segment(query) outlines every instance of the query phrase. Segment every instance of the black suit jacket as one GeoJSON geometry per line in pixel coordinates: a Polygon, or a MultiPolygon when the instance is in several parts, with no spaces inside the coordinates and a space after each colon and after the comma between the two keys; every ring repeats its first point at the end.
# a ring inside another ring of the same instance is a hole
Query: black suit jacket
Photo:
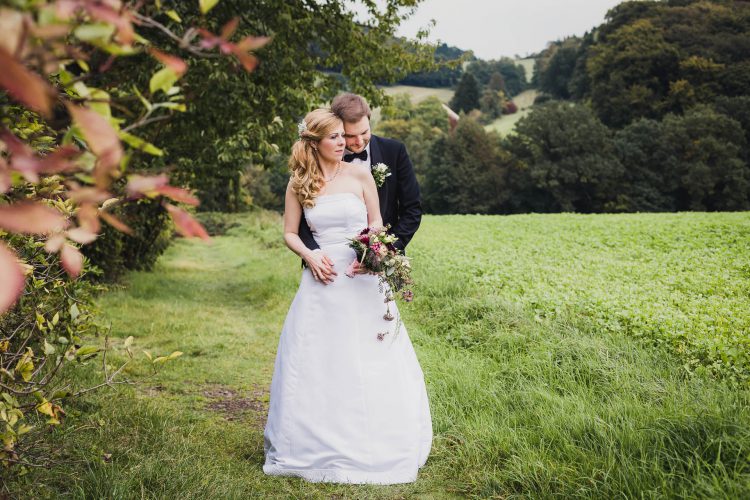
{"type": "MultiPolygon", "coordinates": [[[[389,167],[391,174],[378,189],[381,216],[385,225],[391,224],[390,232],[396,235],[399,239],[394,243],[398,249],[403,251],[419,227],[422,214],[420,193],[413,166],[409,158],[404,144],[398,141],[372,135],[370,143],[371,167],[381,162],[389,167]]],[[[299,236],[308,248],[313,249],[319,248],[303,215],[300,223],[299,236]]]]}

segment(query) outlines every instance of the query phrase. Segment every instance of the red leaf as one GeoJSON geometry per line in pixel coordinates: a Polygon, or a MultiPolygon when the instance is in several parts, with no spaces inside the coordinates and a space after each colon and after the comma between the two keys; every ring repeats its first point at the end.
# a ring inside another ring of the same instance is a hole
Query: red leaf
{"type": "Polygon", "coordinates": [[[31,202],[21,202],[10,205],[0,206],[0,228],[13,233],[40,234],[44,234],[63,230],[67,225],[66,219],[56,210],[43,204],[31,202]]]}
{"type": "Polygon", "coordinates": [[[38,75],[30,71],[2,47],[0,47],[0,81],[0,86],[6,89],[10,95],[23,104],[48,118],[51,118],[51,110],[55,93],[51,86],[38,75]]]}
{"type": "Polygon", "coordinates": [[[83,255],[76,248],[71,245],[66,243],[64,244],[60,253],[60,257],[62,265],[65,270],[71,277],[76,278],[80,275],[83,267],[83,255]]]}
{"type": "Polygon", "coordinates": [[[230,37],[234,34],[239,24],[239,18],[235,17],[225,24],[221,29],[220,38],[225,41],[228,41],[230,37]]]}
{"type": "Polygon", "coordinates": [[[103,116],[90,109],[66,103],[68,110],[76,124],[81,130],[91,150],[99,159],[95,172],[99,185],[104,184],[108,174],[118,166],[123,156],[123,149],[116,131],[103,116]]]}
{"type": "Polygon", "coordinates": [[[109,6],[92,2],[87,2],[86,8],[91,16],[96,19],[113,25],[117,28],[118,32],[117,38],[121,43],[129,45],[134,41],[134,30],[131,21],[130,16],[128,12],[120,12],[109,6]]]}
{"type": "Polygon", "coordinates": [[[122,232],[130,235],[134,234],[132,229],[114,216],[104,211],[100,211],[99,214],[100,218],[116,229],[122,232]]]}
{"type": "Polygon", "coordinates": [[[67,231],[66,233],[69,238],[74,241],[81,244],[88,244],[92,242],[96,239],[98,235],[86,228],[81,227],[77,227],[67,231]]]}
{"type": "Polygon", "coordinates": [[[50,236],[47,240],[45,244],[45,250],[49,253],[55,253],[59,251],[66,240],[64,236],[59,233],[50,236]]]}
{"type": "Polygon", "coordinates": [[[178,57],[165,53],[153,48],[149,49],[149,51],[152,56],[160,62],[174,71],[178,76],[182,76],[187,70],[187,65],[184,60],[178,57]]]}
{"type": "Polygon", "coordinates": [[[99,233],[101,226],[98,215],[98,208],[92,203],[86,203],[81,205],[76,214],[79,222],[79,226],[92,233],[99,233]]]}
{"type": "Polygon", "coordinates": [[[204,227],[189,214],[184,210],[173,205],[169,204],[165,204],[165,206],[169,212],[175,224],[177,231],[185,237],[199,237],[205,241],[210,241],[210,238],[204,227]]]}
{"type": "Polygon", "coordinates": [[[261,37],[247,36],[242,40],[235,45],[238,51],[246,52],[259,49],[269,43],[271,39],[270,37],[261,37]]]}
{"type": "Polygon", "coordinates": [[[196,206],[199,204],[199,200],[188,192],[186,189],[171,186],[167,186],[158,187],[155,191],[158,193],[168,197],[176,201],[196,206]]]}
{"type": "Polygon", "coordinates": [[[67,195],[69,199],[73,200],[76,204],[93,203],[101,203],[112,197],[111,193],[94,187],[79,187],[76,183],[70,190],[67,195]]]}
{"type": "Polygon", "coordinates": [[[127,185],[126,190],[129,197],[137,198],[143,195],[155,192],[159,188],[167,185],[168,181],[166,174],[161,174],[158,176],[145,176],[135,175],[131,176],[127,185]]]}
{"type": "Polygon", "coordinates": [[[79,155],[81,152],[78,148],[72,145],[67,145],[65,146],[60,146],[46,156],[42,158],[38,166],[38,172],[51,174],[70,171],[76,167],[75,163],[68,160],[79,155]]]}
{"type": "Polygon", "coordinates": [[[13,306],[23,291],[25,283],[25,278],[23,270],[17,260],[15,255],[4,243],[0,242],[0,276],[2,276],[2,286],[0,286],[0,314],[5,312],[13,306]]]}
{"type": "Polygon", "coordinates": [[[259,62],[257,58],[253,55],[242,52],[235,52],[235,55],[242,65],[244,69],[248,72],[252,72],[257,66],[259,62]]]}
{"type": "Polygon", "coordinates": [[[12,180],[8,172],[9,168],[4,158],[0,157],[0,194],[6,193],[12,185],[12,180]]]}

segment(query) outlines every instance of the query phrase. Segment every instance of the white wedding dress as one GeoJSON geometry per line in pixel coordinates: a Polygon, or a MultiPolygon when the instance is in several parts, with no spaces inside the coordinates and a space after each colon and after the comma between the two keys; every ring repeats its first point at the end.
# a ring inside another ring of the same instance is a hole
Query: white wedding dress
{"type": "MultiPolygon", "coordinates": [[[[271,388],[270,407],[264,434],[266,459],[263,469],[266,474],[296,476],[315,482],[394,484],[415,481],[419,467],[424,465],[431,447],[432,431],[429,407],[423,374],[405,328],[395,335],[396,322],[383,319],[385,311],[384,295],[379,289],[377,276],[368,275],[346,276],[344,272],[355,256],[347,241],[368,225],[365,204],[354,192],[318,196],[313,209],[304,209],[305,216],[321,249],[333,260],[337,274],[333,283],[326,285],[316,282],[308,269],[304,270],[299,288],[286,318],[280,338],[271,388]],[[378,341],[378,332],[391,332],[378,341]]],[[[395,304],[390,303],[391,313],[399,315],[395,304]]]]}

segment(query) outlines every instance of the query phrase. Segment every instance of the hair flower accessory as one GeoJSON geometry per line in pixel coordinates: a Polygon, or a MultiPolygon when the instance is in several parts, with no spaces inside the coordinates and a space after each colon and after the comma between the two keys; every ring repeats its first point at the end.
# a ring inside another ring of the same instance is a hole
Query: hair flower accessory
{"type": "Polygon", "coordinates": [[[307,131],[307,125],[304,119],[304,117],[298,124],[298,134],[301,138],[303,134],[303,133],[307,131]]]}

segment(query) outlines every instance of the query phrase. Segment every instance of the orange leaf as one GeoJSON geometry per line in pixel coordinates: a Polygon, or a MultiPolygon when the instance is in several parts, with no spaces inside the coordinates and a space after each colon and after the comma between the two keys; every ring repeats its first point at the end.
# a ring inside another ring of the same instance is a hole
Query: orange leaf
{"type": "Polygon", "coordinates": [[[12,185],[12,180],[9,174],[8,170],[8,166],[4,158],[0,157],[0,194],[6,193],[12,185]]]}
{"type": "Polygon", "coordinates": [[[88,244],[92,242],[96,239],[98,235],[86,228],[81,227],[77,227],[67,231],[66,233],[69,238],[74,241],[81,244],[88,244]]]}
{"type": "Polygon", "coordinates": [[[59,252],[62,246],[66,240],[62,234],[58,233],[50,236],[47,240],[45,244],[45,250],[49,253],[54,253],[59,252]]]}
{"type": "Polygon", "coordinates": [[[179,233],[186,237],[199,237],[205,241],[210,241],[210,238],[204,227],[198,222],[188,213],[182,209],[170,204],[164,204],[173,219],[176,228],[179,233]]]}
{"type": "Polygon", "coordinates": [[[272,39],[269,37],[260,37],[248,36],[236,44],[236,50],[246,52],[253,50],[256,50],[266,45],[272,39]]]}
{"type": "Polygon", "coordinates": [[[135,175],[131,176],[127,185],[126,190],[129,197],[139,197],[145,194],[151,193],[168,183],[168,178],[165,173],[157,176],[147,176],[135,175]]]}
{"type": "Polygon", "coordinates": [[[60,231],[67,226],[67,220],[56,210],[43,204],[31,202],[20,202],[9,205],[0,206],[0,228],[10,232],[32,234],[44,234],[52,232],[60,231]]]}
{"type": "Polygon", "coordinates": [[[65,270],[71,277],[75,278],[79,276],[82,270],[83,264],[83,255],[76,248],[71,245],[66,243],[64,244],[60,253],[60,257],[62,265],[65,270]]]}
{"type": "Polygon", "coordinates": [[[159,186],[155,191],[176,201],[196,206],[199,204],[199,200],[188,192],[186,189],[170,186],[159,186]]]}
{"type": "Polygon", "coordinates": [[[134,234],[132,229],[114,216],[104,211],[100,211],[99,214],[100,218],[116,229],[122,232],[130,235],[134,234]]]}
{"type": "Polygon", "coordinates": [[[90,232],[97,233],[100,231],[101,226],[98,215],[98,208],[92,203],[85,203],[80,206],[76,215],[78,219],[80,227],[85,229],[90,232]]]}
{"type": "Polygon", "coordinates": [[[5,88],[11,96],[23,104],[48,118],[51,118],[51,110],[55,93],[51,86],[38,75],[30,71],[2,47],[0,47],[0,81],[0,87],[5,88]]]}
{"type": "Polygon", "coordinates": [[[76,124],[81,130],[91,150],[99,158],[95,173],[100,186],[109,173],[118,166],[123,156],[123,149],[119,139],[117,133],[107,119],[90,109],[66,103],[68,110],[76,124]]]}
{"type": "Polygon", "coordinates": [[[242,52],[235,52],[235,55],[242,65],[244,69],[248,72],[252,72],[257,66],[259,62],[257,58],[253,55],[242,52]]]}
{"type": "Polygon", "coordinates": [[[79,187],[76,183],[70,190],[67,195],[69,199],[73,200],[76,204],[93,203],[100,203],[110,199],[112,195],[108,192],[97,188],[89,187],[79,187]]]}
{"type": "Polygon", "coordinates": [[[134,30],[131,21],[130,16],[128,12],[120,12],[109,6],[92,2],[87,2],[86,8],[92,17],[100,21],[114,25],[118,31],[117,40],[124,44],[129,45],[134,41],[134,30]]]}
{"type": "Polygon", "coordinates": [[[0,276],[2,276],[2,286],[0,286],[0,314],[4,313],[14,305],[16,301],[23,291],[25,283],[24,271],[17,260],[15,255],[4,243],[0,242],[0,276]]]}
{"type": "Polygon", "coordinates": [[[239,18],[235,17],[225,24],[221,29],[220,38],[226,41],[230,40],[229,39],[236,30],[238,26],[239,22],[239,18]]]}
{"type": "Polygon", "coordinates": [[[187,65],[184,60],[180,58],[160,51],[154,48],[150,48],[149,53],[156,59],[160,62],[174,71],[178,76],[182,76],[187,70],[187,65]]]}

